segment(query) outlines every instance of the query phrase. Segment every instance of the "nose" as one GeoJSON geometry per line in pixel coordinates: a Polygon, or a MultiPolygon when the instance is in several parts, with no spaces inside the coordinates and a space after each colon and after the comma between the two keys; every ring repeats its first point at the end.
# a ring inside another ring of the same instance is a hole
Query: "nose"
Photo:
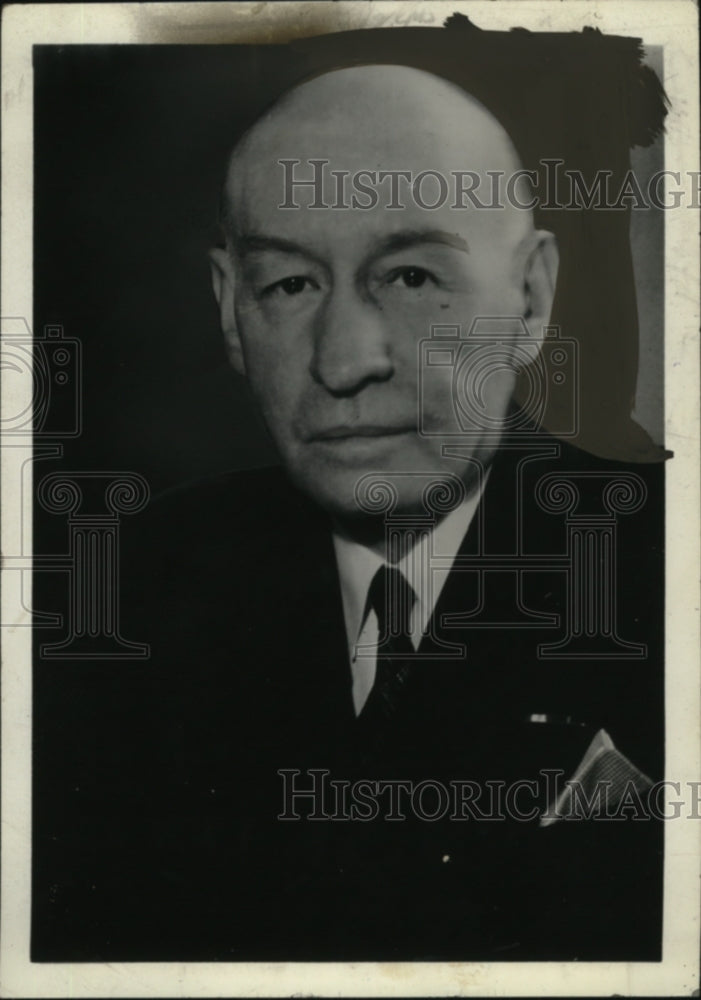
{"type": "Polygon", "coordinates": [[[355,288],[334,288],[316,319],[314,348],[310,369],[313,378],[332,394],[339,396],[355,394],[368,383],[388,380],[394,371],[381,309],[370,296],[355,288]]]}

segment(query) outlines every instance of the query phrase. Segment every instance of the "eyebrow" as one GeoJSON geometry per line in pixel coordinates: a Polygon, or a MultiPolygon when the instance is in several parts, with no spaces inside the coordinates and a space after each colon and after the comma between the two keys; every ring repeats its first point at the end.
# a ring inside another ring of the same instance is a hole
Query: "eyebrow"
{"type": "MultiPolygon", "coordinates": [[[[435,244],[447,246],[460,252],[469,253],[469,247],[466,240],[456,234],[447,231],[432,229],[428,230],[412,229],[391,234],[382,240],[369,256],[374,260],[391,253],[397,252],[425,244],[435,244]]],[[[242,256],[269,251],[301,256],[322,263],[319,256],[306,247],[284,238],[253,233],[238,237],[235,244],[236,251],[242,256]]]]}
{"type": "Polygon", "coordinates": [[[444,245],[462,252],[469,253],[469,247],[467,241],[456,234],[441,230],[428,230],[416,229],[400,231],[385,238],[372,256],[377,257],[390,253],[412,248],[418,245],[429,243],[444,245]]]}
{"type": "Polygon", "coordinates": [[[248,234],[239,237],[235,242],[235,247],[238,253],[243,256],[255,253],[270,251],[296,255],[314,259],[319,259],[312,251],[292,241],[279,237],[254,234],[248,234]]]}

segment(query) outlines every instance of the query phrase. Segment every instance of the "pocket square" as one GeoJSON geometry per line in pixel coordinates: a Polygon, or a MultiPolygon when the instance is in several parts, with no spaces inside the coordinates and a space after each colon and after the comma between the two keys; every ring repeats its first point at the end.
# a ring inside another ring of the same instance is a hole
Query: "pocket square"
{"type": "Polygon", "coordinates": [[[565,817],[579,815],[572,809],[585,803],[590,817],[595,817],[594,808],[599,808],[599,813],[616,808],[632,789],[640,795],[653,786],[653,781],[617,750],[610,736],[604,729],[600,729],[595,735],[576,770],[557,799],[540,818],[540,827],[547,827],[565,817]]]}

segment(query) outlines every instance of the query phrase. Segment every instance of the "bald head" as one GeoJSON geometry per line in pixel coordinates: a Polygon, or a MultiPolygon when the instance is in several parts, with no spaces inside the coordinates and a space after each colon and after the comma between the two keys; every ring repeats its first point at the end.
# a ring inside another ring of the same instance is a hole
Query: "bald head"
{"type": "MultiPolygon", "coordinates": [[[[439,206],[497,216],[489,221],[494,239],[501,235],[516,243],[532,228],[531,213],[511,206],[489,213],[475,206],[480,199],[489,203],[489,171],[509,178],[522,169],[518,155],[505,129],[480,102],[452,83],[427,72],[404,66],[373,65],[328,72],[296,87],[283,96],[248,131],[233,149],[228,168],[223,199],[225,223],[229,237],[234,235],[239,221],[243,223],[251,190],[261,181],[261,170],[280,195],[287,180],[312,176],[310,161],[324,161],[323,204],[357,207],[364,211],[398,208],[410,197],[415,197],[428,215],[439,206]],[[377,204],[370,205],[367,198],[352,200],[339,179],[341,174],[377,189],[377,204]],[[294,177],[281,161],[299,161],[294,177]]],[[[293,192],[301,207],[312,205],[316,192],[303,184],[293,192]]],[[[530,201],[527,181],[522,177],[514,189],[521,206],[530,201]]]]}

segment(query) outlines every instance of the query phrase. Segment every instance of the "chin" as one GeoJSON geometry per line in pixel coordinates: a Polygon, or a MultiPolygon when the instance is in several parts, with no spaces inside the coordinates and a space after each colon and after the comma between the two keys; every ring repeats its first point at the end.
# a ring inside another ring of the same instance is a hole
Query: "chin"
{"type": "Polygon", "coordinates": [[[335,519],[358,526],[364,522],[368,527],[382,525],[388,517],[395,516],[406,518],[416,517],[418,522],[425,522],[427,517],[444,514],[458,505],[465,495],[465,489],[454,472],[446,476],[446,469],[416,472],[416,477],[396,474],[393,469],[377,470],[368,469],[363,471],[326,473],[312,476],[308,472],[292,476],[295,484],[319,506],[335,519]]]}
{"type": "Polygon", "coordinates": [[[349,521],[385,519],[388,515],[413,516],[423,519],[434,514],[445,514],[459,504],[478,482],[477,461],[469,458],[458,461],[444,458],[436,447],[429,452],[424,448],[409,445],[404,441],[388,451],[384,442],[373,455],[349,449],[344,461],[340,455],[328,454],[325,449],[299,448],[287,450],[287,461],[283,461],[290,477],[298,488],[333,517],[349,521]]]}
{"type": "Polygon", "coordinates": [[[333,517],[345,520],[363,517],[363,512],[356,498],[356,484],[363,474],[349,473],[344,475],[337,473],[332,474],[327,471],[305,470],[290,471],[290,476],[296,486],[320,507],[333,517]]]}

